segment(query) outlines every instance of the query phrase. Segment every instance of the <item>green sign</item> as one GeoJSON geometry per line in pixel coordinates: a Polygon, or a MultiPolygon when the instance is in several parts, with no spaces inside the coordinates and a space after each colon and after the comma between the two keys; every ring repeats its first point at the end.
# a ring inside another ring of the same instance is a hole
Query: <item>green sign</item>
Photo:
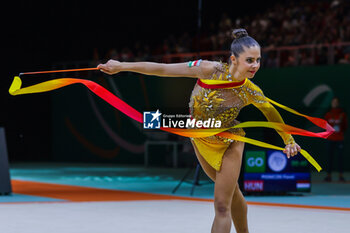
{"type": "Polygon", "coordinates": [[[250,173],[264,173],[266,170],[266,155],[265,151],[246,151],[245,156],[245,172],[250,173]]]}

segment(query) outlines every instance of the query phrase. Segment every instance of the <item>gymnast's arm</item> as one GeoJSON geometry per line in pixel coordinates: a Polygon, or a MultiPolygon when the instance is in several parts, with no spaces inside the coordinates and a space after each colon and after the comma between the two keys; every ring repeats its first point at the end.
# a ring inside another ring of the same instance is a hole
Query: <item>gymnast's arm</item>
{"type": "Polygon", "coordinates": [[[214,71],[217,62],[205,61],[201,61],[200,66],[189,66],[188,63],[175,63],[167,64],[163,63],[147,62],[121,62],[114,60],[109,60],[107,63],[96,66],[103,72],[112,75],[124,71],[134,72],[143,74],[148,75],[164,77],[184,77],[199,78],[204,79],[209,77],[214,71]]]}
{"type": "MultiPolygon", "coordinates": [[[[262,91],[259,87],[249,80],[248,80],[246,84],[246,95],[248,100],[247,104],[252,104],[256,107],[263,113],[267,120],[271,122],[275,122],[284,124],[284,121],[279,113],[274,107],[267,99],[262,91]]],[[[283,131],[276,130],[279,134],[283,140],[286,146],[284,151],[287,155],[287,157],[293,156],[297,154],[297,152],[301,150],[300,145],[296,144],[291,134],[289,134],[283,131]]]]}
{"type": "MultiPolygon", "coordinates": [[[[277,110],[268,102],[260,101],[262,102],[256,102],[252,101],[253,105],[259,109],[264,115],[267,119],[268,121],[273,122],[283,123],[284,125],[284,122],[281,116],[277,110]]],[[[297,154],[297,152],[301,150],[300,146],[296,143],[291,135],[282,131],[277,131],[283,140],[286,146],[284,151],[283,151],[287,156],[288,158],[297,154]]]]}
{"type": "MultiPolygon", "coordinates": [[[[261,89],[257,86],[251,82],[247,83],[248,88],[252,90],[250,93],[255,93],[253,94],[249,94],[249,102],[259,109],[270,122],[276,122],[284,124],[284,122],[281,116],[277,110],[272,106],[272,104],[267,101],[261,89]]],[[[287,156],[288,158],[295,155],[301,150],[300,146],[296,143],[291,135],[285,132],[276,130],[282,138],[286,146],[285,145],[285,150],[283,151],[287,156]]]]}

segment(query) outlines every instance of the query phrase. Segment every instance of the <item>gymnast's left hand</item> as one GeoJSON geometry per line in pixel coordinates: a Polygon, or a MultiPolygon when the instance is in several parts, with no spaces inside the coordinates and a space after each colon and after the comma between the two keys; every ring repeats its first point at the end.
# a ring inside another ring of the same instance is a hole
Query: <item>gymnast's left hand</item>
{"type": "Polygon", "coordinates": [[[299,151],[300,153],[301,147],[296,143],[292,143],[294,144],[290,144],[286,145],[284,150],[282,151],[287,155],[287,159],[288,158],[292,157],[298,154],[299,151]]]}

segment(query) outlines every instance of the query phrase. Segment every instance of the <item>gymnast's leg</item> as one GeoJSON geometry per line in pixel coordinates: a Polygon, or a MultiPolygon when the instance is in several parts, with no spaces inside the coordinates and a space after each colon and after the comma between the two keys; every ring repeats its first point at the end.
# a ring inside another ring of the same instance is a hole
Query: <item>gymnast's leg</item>
{"type": "Polygon", "coordinates": [[[206,161],[200,153],[197,148],[193,141],[191,139],[191,142],[193,146],[196,156],[202,168],[208,177],[214,182],[215,182],[216,174],[216,170],[212,167],[211,167],[209,163],[206,162],[206,161]]]}
{"type": "MultiPolygon", "coordinates": [[[[214,198],[215,216],[212,228],[212,233],[229,233],[231,228],[231,222],[232,214],[231,210],[232,206],[236,207],[241,205],[234,202],[233,204],[233,196],[237,186],[238,177],[239,177],[243,151],[244,147],[244,142],[232,142],[224,154],[221,169],[220,171],[216,172],[216,178],[214,194],[214,198]]],[[[235,226],[240,226],[237,230],[237,233],[241,233],[240,229],[247,230],[244,226],[242,228],[239,223],[235,223],[235,226]]],[[[246,214],[244,213],[239,213],[240,209],[236,209],[238,210],[233,213],[238,214],[246,214]]],[[[239,201],[241,199],[235,199],[235,200],[239,201]]],[[[238,218],[235,216],[234,220],[238,218]]]]}
{"type": "Polygon", "coordinates": [[[237,183],[232,200],[231,207],[231,214],[232,218],[236,231],[237,232],[241,233],[246,232],[248,232],[248,228],[247,213],[248,210],[246,201],[239,187],[238,183],[237,183]]]}
{"type": "Polygon", "coordinates": [[[247,221],[247,207],[243,196],[238,187],[237,181],[239,176],[242,157],[244,147],[244,143],[240,142],[233,142],[224,154],[221,170],[218,172],[207,163],[199,152],[194,143],[193,144],[197,157],[203,169],[206,173],[215,183],[214,202],[215,212],[215,216],[212,228],[212,233],[221,232],[230,232],[231,224],[231,216],[237,232],[248,232],[247,221]]]}

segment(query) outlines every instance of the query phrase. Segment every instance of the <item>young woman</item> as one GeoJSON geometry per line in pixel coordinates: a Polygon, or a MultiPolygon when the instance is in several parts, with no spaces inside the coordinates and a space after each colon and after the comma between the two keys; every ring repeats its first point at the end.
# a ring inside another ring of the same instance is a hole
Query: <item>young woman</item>
{"type": "MultiPolygon", "coordinates": [[[[233,30],[234,39],[231,45],[230,64],[211,61],[197,61],[188,63],[166,64],[147,62],[122,62],[111,60],[98,66],[100,70],[108,74],[115,74],[122,71],[128,71],[157,76],[168,77],[190,77],[199,79],[191,95],[190,108],[192,117],[198,120],[205,120],[211,118],[222,121],[222,128],[229,128],[239,123],[235,119],[242,107],[252,104],[260,109],[269,121],[284,123],[282,118],[272,105],[267,101],[260,88],[250,81],[259,69],[261,57],[260,45],[242,29],[233,30]],[[213,85],[213,79],[215,84],[220,85],[213,85]]],[[[236,141],[215,135],[204,138],[193,138],[192,143],[198,159],[207,175],[215,182],[214,199],[215,216],[211,232],[216,233],[230,232],[232,220],[238,233],[248,232],[247,215],[247,205],[237,183],[241,165],[244,146],[243,142],[236,141]]],[[[288,158],[297,154],[302,149],[295,142],[291,135],[278,131],[286,145],[284,152],[288,158]]],[[[244,136],[244,131],[240,128],[228,130],[233,134],[244,136]]]]}

